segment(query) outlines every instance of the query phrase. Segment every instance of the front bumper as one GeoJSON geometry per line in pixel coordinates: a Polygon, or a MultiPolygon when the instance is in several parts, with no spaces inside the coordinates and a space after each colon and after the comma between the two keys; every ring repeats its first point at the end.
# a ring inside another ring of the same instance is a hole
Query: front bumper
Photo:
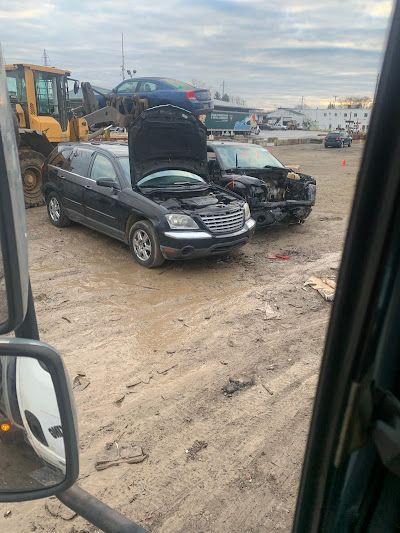
{"type": "Polygon", "coordinates": [[[312,183],[307,185],[306,195],[308,199],[304,200],[287,200],[279,202],[253,202],[249,198],[249,203],[252,217],[254,218],[258,227],[264,227],[279,223],[301,222],[305,220],[310,213],[315,202],[316,194],[316,185],[312,183]]]}
{"type": "Polygon", "coordinates": [[[181,230],[171,230],[161,233],[160,237],[160,248],[163,255],[166,259],[188,259],[207,256],[224,254],[234,249],[245,245],[250,239],[254,232],[255,221],[251,218],[245,222],[242,229],[234,233],[221,235],[212,234],[208,231],[196,230],[191,231],[181,230]]]}

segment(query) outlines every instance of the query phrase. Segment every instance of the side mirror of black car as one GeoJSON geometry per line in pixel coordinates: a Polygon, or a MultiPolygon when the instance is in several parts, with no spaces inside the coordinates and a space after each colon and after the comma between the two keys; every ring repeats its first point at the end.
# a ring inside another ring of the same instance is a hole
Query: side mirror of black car
{"type": "Polygon", "coordinates": [[[0,338],[0,455],[1,459],[0,480],[0,501],[22,501],[51,496],[72,487],[78,476],[79,470],[76,423],[74,406],[68,378],[60,355],[51,347],[38,341],[12,338],[0,338]]]}
{"type": "Polygon", "coordinates": [[[119,185],[118,185],[117,181],[111,178],[105,177],[101,177],[96,180],[96,184],[99,186],[104,187],[110,187],[115,189],[119,189],[119,185]]]}

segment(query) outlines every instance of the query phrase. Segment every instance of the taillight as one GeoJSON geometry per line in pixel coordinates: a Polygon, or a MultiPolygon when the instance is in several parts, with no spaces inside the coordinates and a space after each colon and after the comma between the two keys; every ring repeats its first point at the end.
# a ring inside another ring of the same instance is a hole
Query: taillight
{"type": "Polygon", "coordinates": [[[194,91],[186,91],[186,96],[189,100],[194,101],[198,100],[197,99],[196,96],[196,92],[194,91]]]}
{"type": "Polygon", "coordinates": [[[338,137],[337,136],[336,141],[340,141],[341,139],[342,138],[338,137]]]}

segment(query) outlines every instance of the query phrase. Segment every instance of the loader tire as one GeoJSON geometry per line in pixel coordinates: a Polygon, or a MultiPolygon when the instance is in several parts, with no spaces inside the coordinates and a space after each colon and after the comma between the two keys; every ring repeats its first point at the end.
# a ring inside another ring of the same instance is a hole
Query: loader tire
{"type": "Polygon", "coordinates": [[[32,207],[39,206],[44,204],[44,200],[42,192],[42,166],[45,160],[45,156],[40,153],[30,149],[22,149],[19,153],[20,159],[21,177],[22,177],[25,205],[27,208],[32,207]]]}

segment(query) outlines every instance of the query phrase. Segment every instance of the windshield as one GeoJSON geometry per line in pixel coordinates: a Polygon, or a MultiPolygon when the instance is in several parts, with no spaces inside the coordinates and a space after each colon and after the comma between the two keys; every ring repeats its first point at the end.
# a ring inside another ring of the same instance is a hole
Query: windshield
{"type": "Polygon", "coordinates": [[[273,167],[284,168],[284,165],[267,150],[259,146],[253,145],[233,145],[221,145],[215,148],[214,148],[218,155],[222,163],[223,169],[242,168],[260,168],[273,167]]]}
{"type": "Polygon", "coordinates": [[[186,185],[197,185],[206,183],[203,178],[195,174],[186,171],[174,170],[169,170],[165,171],[162,171],[151,174],[140,180],[137,184],[140,187],[154,187],[159,188],[164,187],[186,185]]]}

